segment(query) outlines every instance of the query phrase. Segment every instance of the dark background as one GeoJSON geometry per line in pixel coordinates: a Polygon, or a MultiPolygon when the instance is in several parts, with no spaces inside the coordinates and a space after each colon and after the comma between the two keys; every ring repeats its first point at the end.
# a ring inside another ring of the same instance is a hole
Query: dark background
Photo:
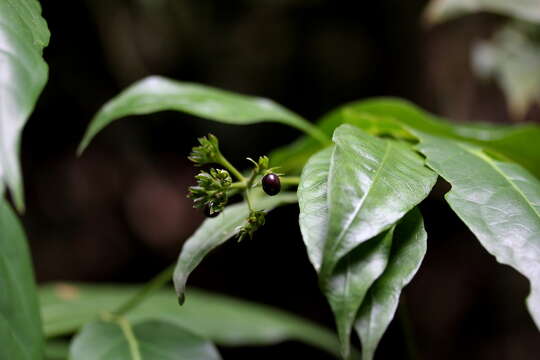
{"type": "MultiPolygon", "coordinates": [[[[128,0],[41,1],[53,37],[44,55],[50,67],[50,79],[23,134],[22,156],[28,209],[24,217],[39,281],[71,280],[101,282],[144,282],[175,260],[184,241],[203,219],[185,196],[195,172],[186,158],[197,137],[212,132],[219,136],[223,152],[240,167],[247,166],[245,156],[257,157],[293,140],[300,133],[281,125],[225,126],[170,111],[116,122],[100,134],[80,159],[74,152],[90,119],[100,106],[129,84],[148,75],[156,74],[271,98],[313,121],[329,110],[345,102],[373,96],[390,95],[409,99],[429,110],[459,121],[510,122],[503,96],[494,84],[477,82],[470,72],[469,51],[474,40],[488,37],[504,19],[489,15],[474,15],[432,28],[423,25],[422,13],[427,1],[413,0],[357,1],[279,0],[269,1],[149,0],[128,0]]],[[[441,196],[448,189],[442,183],[422,206],[429,235],[428,252],[420,272],[405,292],[419,356],[423,359],[538,359],[540,337],[523,303],[529,289],[525,279],[508,267],[497,264],[446,206],[441,196]]],[[[189,279],[191,285],[280,307],[333,328],[333,319],[327,304],[317,287],[316,276],[307,259],[297,223],[298,211],[295,205],[270,213],[266,225],[252,241],[229,242],[210,255],[189,279]]],[[[302,344],[290,342],[267,348],[222,348],[224,359],[263,359],[288,358],[331,359],[328,355],[302,344]]],[[[401,327],[393,322],[378,351],[378,359],[407,359],[401,327]]],[[[540,121],[537,108],[524,121],[540,121]]]]}

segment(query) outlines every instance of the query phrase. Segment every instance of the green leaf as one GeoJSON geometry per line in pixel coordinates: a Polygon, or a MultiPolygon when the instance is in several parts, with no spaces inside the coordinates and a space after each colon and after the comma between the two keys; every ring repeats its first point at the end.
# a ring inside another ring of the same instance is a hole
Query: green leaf
{"type": "MultiPolygon", "coordinates": [[[[373,135],[387,135],[406,140],[415,140],[414,131],[421,131],[430,134],[459,140],[481,146],[502,158],[506,158],[521,164],[540,178],[540,147],[536,146],[540,138],[540,127],[535,125],[505,126],[484,123],[462,124],[456,124],[435,116],[424,111],[408,101],[394,98],[372,98],[343,105],[323,117],[317,124],[322,131],[330,136],[338,125],[346,123],[356,126],[373,135]]],[[[273,166],[279,166],[286,172],[297,173],[311,156],[324,146],[308,137],[302,137],[291,144],[276,150],[270,156],[273,166]]]]}
{"type": "Polygon", "coordinates": [[[33,276],[31,260],[24,232],[15,214],[5,200],[0,200],[0,207],[0,336],[0,359],[19,360],[30,360],[41,359],[43,355],[43,338],[35,284],[33,276]]]}
{"type": "Polygon", "coordinates": [[[537,0],[446,0],[431,0],[430,4],[426,11],[426,18],[429,23],[438,23],[450,20],[467,14],[484,11],[508,16],[527,21],[536,22],[540,22],[540,7],[537,0]]]}
{"type": "Polygon", "coordinates": [[[446,194],[446,199],[452,208],[478,238],[481,243],[500,263],[509,265],[528,278],[531,284],[531,291],[527,301],[529,310],[538,328],[540,329],[540,181],[519,165],[495,160],[486,155],[481,148],[424,134],[418,134],[421,138],[420,151],[426,155],[428,164],[433,169],[452,185],[451,191],[446,194]]]}
{"type": "Polygon", "coordinates": [[[492,39],[475,44],[473,51],[473,63],[475,72],[482,77],[494,77],[506,96],[511,114],[517,119],[523,118],[532,105],[540,102],[540,44],[528,38],[525,32],[516,25],[507,25],[497,32],[492,39]]]}
{"type": "MultiPolygon", "coordinates": [[[[246,203],[242,203],[227,207],[221,214],[214,218],[208,218],[184,244],[178,259],[173,278],[176,290],[180,303],[183,303],[186,283],[188,277],[209,252],[229,239],[238,233],[239,229],[245,222],[249,214],[249,210],[246,203]]],[[[298,200],[295,193],[282,193],[272,197],[266,196],[259,196],[254,199],[253,205],[256,210],[264,210],[269,211],[278,206],[286,204],[294,203],[298,200]]]]}
{"type": "Polygon", "coordinates": [[[327,182],[333,146],[319,152],[311,157],[304,167],[298,189],[298,201],[300,209],[299,223],[302,234],[303,240],[306,246],[309,258],[316,271],[319,272],[322,262],[324,247],[328,226],[327,182]]]}
{"type": "Polygon", "coordinates": [[[216,360],[221,358],[213,344],[203,338],[192,333],[176,325],[163,321],[151,320],[132,326],[126,319],[116,319],[109,321],[97,321],[87,324],[74,339],[70,348],[70,360],[103,360],[112,359],[141,360],[145,359],[152,360],[216,360]]]}
{"type": "Polygon", "coordinates": [[[358,313],[355,328],[362,342],[362,360],[372,360],[376,349],[383,335],[395,314],[402,289],[409,283],[418,270],[426,252],[427,244],[427,235],[425,231],[421,214],[418,210],[414,209],[406,215],[395,229],[394,234],[392,248],[388,265],[381,276],[374,283],[365,297],[358,313]]]}
{"type": "Polygon", "coordinates": [[[511,126],[503,126],[483,123],[467,124],[454,124],[425,112],[411,103],[403,100],[387,98],[377,98],[364,101],[355,102],[338,109],[343,123],[349,123],[375,134],[387,133],[394,128],[394,135],[396,124],[402,127],[404,138],[415,137],[416,132],[420,132],[458,140],[482,147],[495,156],[517,162],[540,178],[540,147],[536,145],[540,140],[540,127],[535,125],[511,126]]]}
{"type": "Polygon", "coordinates": [[[370,240],[365,241],[342,259],[335,269],[327,284],[323,290],[331,306],[335,317],[342,350],[342,355],[345,359],[349,359],[351,331],[358,311],[368,290],[373,283],[383,272],[388,263],[394,228],[391,229],[370,240]]]}
{"type": "MultiPolygon", "coordinates": [[[[359,246],[343,258],[331,277],[323,291],[328,299],[335,316],[341,344],[341,353],[344,358],[349,358],[350,336],[352,326],[358,310],[366,293],[370,286],[384,270],[389,254],[392,237],[392,231],[388,231],[383,234],[359,246]]],[[[327,148],[314,155],[305,166],[298,189],[298,197],[300,209],[299,223],[310,259],[316,270],[320,270],[327,235],[329,218],[327,196],[327,183],[333,148],[327,148]]]]}
{"type": "Polygon", "coordinates": [[[328,200],[329,222],[328,234],[325,242],[324,255],[321,270],[321,282],[323,286],[339,260],[357,246],[388,229],[428,195],[438,175],[424,166],[424,159],[416,153],[406,144],[374,137],[351,125],[341,125],[334,133],[333,139],[336,144],[331,161],[328,182],[328,200]]]}
{"type": "Polygon", "coordinates": [[[198,84],[174,81],[158,76],[152,76],[137,82],[129,87],[103,106],[93,118],[79,147],[78,152],[82,153],[96,134],[114,120],[131,115],[140,115],[167,110],[180,111],[203,118],[229,124],[244,125],[268,121],[279,122],[299,129],[309,134],[323,143],[329,143],[329,139],[313,125],[296,114],[268,99],[242,95],[198,84]]]}
{"type": "Polygon", "coordinates": [[[41,16],[41,9],[38,1],[32,0],[2,0],[0,4],[0,62],[2,66],[0,84],[1,99],[0,106],[0,181],[6,184],[11,193],[17,208],[21,212],[24,208],[24,200],[21,171],[18,158],[19,152],[20,137],[24,126],[34,107],[38,97],[46,82],[48,74],[48,68],[42,57],[42,50],[48,43],[50,35],[45,21],[41,16]]]}
{"type": "Polygon", "coordinates": [[[48,340],[45,344],[45,360],[67,360],[69,356],[69,342],[62,340],[58,340],[48,340]]]}
{"type": "MultiPolygon", "coordinates": [[[[295,340],[303,342],[337,355],[339,354],[339,344],[334,334],[327,329],[296,316],[274,308],[199,290],[191,289],[189,300],[183,306],[179,306],[171,290],[167,289],[158,291],[128,313],[126,318],[135,324],[148,319],[160,319],[169,321],[222,345],[229,346],[240,346],[269,345],[288,340],[295,340]]],[[[102,312],[112,311],[138,291],[137,287],[121,285],[51,284],[40,288],[40,295],[45,332],[48,337],[67,335],[78,330],[84,324],[93,320],[102,312]]]]}
{"type": "Polygon", "coordinates": [[[349,125],[343,125],[337,129],[334,136],[336,147],[322,150],[311,158],[304,168],[298,190],[298,197],[300,209],[300,226],[310,259],[316,270],[321,271],[321,284],[335,315],[343,356],[347,357],[352,327],[358,310],[369,288],[385,269],[390,253],[393,229],[380,233],[389,228],[428,194],[436,179],[436,174],[425,167],[423,159],[404,144],[375,138],[349,125]],[[329,210],[332,206],[350,219],[344,224],[357,231],[343,235],[343,240],[348,241],[354,250],[347,252],[345,257],[335,260],[337,267],[322,274],[321,261],[335,254],[327,252],[328,244],[334,242],[337,232],[328,231],[331,219],[329,210]],[[327,191],[336,193],[334,203],[327,195],[327,191]],[[326,182],[334,175],[334,189],[326,182]],[[386,214],[388,219],[380,219],[386,214]]]}

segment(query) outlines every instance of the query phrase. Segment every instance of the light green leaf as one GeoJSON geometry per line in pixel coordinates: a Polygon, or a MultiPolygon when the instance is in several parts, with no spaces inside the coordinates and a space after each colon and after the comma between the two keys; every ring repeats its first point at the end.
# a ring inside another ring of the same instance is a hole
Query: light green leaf
{"type": "Polygon", "coordinates": [[[114,120],[131,115],[140,115],[167,110],[180,111],[203,118],[229,124],[244,125],[268,121],[279,122],[294,127],[303,131],[324,143],[330,143],[329,139],[313,125],[296,114],[268,99],[242,95],[198,84],[174,81],[158,76],[152,76],[137,82],[129,87],[103,106],[93,118],[79,147],[78,152],[82,153],[96,134],[114,120]]]}
{"type": "Polygon", "coordinates": [[[31,260],[24,232],[15,214],[6,201],[1,199],[0,204],[0,332],[0,359],[19,360],[32,360],[41,359],[43,355],[43,338],[35,284],[33,276],[31,260]]]}
{"type": "Polygon", "coordinates": [[[346,105],[340,109],[342,123],[349,123],[359,127],[371,133],[389,133],[392,128],[396,134],[395,124],[402,126],[402,137],[407,138],[414,136],[416,132],[420,132],[458,140],[482,147],[495,156],[517,162],[540,178],[540,149],[537,145],[540,141],[540,127],[535,125],[511,126],[504,126],[482,123],[466,124],[454,124],[425,112],[411,103],[403,100],[386,98],[377,98],[346,105]]]}
{"type": "MultiPolygon", "coordinates": [[[[492,153],[519,163],[524,166],[540,179],[540,147],[536,146],[540,138],[540,127],[535,125],[505,126],[484,123],[462,124],[456,124],[428,113],[407,101],[395,98],[372,98],[343,105],[323,117],[317,124],[323,132],[329,135],[340,125],[347,123],[356,126],[373,135],[387,135],[406,140],[415,140],[414,131],[420,131],[430,134],[459,140],[481,146],[492,153]]],[[[273,166],[280,166],[285,172],[298,173],[311,155],[323,148],[323,145],[307,137],[303,137],[287,146],[276,150],[270,156],[273,166]]]]}
{"type": "Polygon", "coordinates": [[[351,331],[358,311],[369,288],[383,272],[388,263],[392,241],[394,226],[391,229],[361,244],[343,258],[339,262],[323,291],[329,301],[335,317],[342,350],[342,355],[345,359],[349,358],[351,331]]]}
{"type": "Polygon", "coordinates": [[[395,229],[394,234],[392,248],[388,265],[381,276],[374,283],[365,297],[358,313],[355,328],[362,342],[362,360],[372,360],[376,349],[383,335],[395,314],[402,289],[409,283],[418,270],[426,252],[427,244],[427,235],[425,231],[421,214],[418,210],[414,209],[405,216],[395,229]]]}
{"type": "Polygon", "coordinates": [[[331,161],[328,183],[328,199],[329,225],[321,271],[321,281],[323,286],[339,260],[357,246],[388,229],[428,195],[438,175],[424,166],[424,159],[416,153],[406,144],[374,137],[351,125],[341,125],[334,133],[333,139],[336,144],[331,161]]]}
{"type": "MultiPolygon", "coordinates": [[[[505,94],[511,114],[517,119],[522,119],[533,104],[540,102],[540,44],[529,39],[523,30],[514,25],[508,25],[499,30],[491,40],[476,43],[472,53],[474,69],[477,74],[482,77],[494,77],[505,94]]],[[[540,5],[536,6],[540,9],[540,5]]]]}
{"type": "Polygon", "coordinates": [[[482,152],[481,148],[420,133],[421,142],[419,146],[421,152],[426,154],[428,165],[452,185],[451,191],[445,195],[451,207],[477,237],[481,243],[500,263],[510,265],[529,279],[531,286],[531,291],[527,301],[529,310],[538,328],[540,328],[540,181],[517,164],[494,160],[482,152]]]}
{"type": "MultiPolygon", "coordinates": [[[[169,321],[211,340],[220,345],[231,346],[248,345],[269,345],[288,340],[301,341],[329,352],[337,356],[339,352],[339,344],[335,335],[327,329],[296,316],[274,308],[199,290],[191,289],[189,300],[183,306],[179,306],[172,290],[167,289],[158,291],[128,313],[126,318],[135,324],[148,319],[160,319],[169,321]]],[[[51,284],[40,288],[40,295],[45,332],[48,337],[67,335],[76,331],[84,324],[95,319],[103,311],[112,311],[138,291],[137,287],[121,285],[57,284],[51,284]]]]}
{"type": "MultiPolygon", "coordinates": [[[[183,303],[185,287],[187,279],[190,274],[198,265],[210,251],[214,249],[238,233],[239,229],[245,222],[249,214],[249,210],[246,203],[242,203],[229,206],[219,215],[214,218],[208,218],[204,222],[190,238],[185,242],[178,259],[173,278],[176,290],[180,303],[183,303]]],[[[278,206],[286,204],[294,203],[298,200],[295,193],[282,193],[272,197],[266,196],[259,196],[254,199],[253,205],[256,210],[264,210],[269,211],[278,206]]]]}
{"type": "Polygon", "coordinates": [[[48,74],[48,68],[42,57],[42,50],[48,43],[50,35],[45,21],[41,16],[41,10],[38,0],[1,0],[0,5],[0,63],[2,67],[0,81],[0,181],[6,184],[11,193],[17,208],[21,212],[24,208],[24,200],[21,171],[19,163],[19,147],[22,130],[35,105],[36,101],[46,82],[48,74]]]}
{"type": "Polygon", "coordinates": [[[323,254],[328,226],[327,184],[328,175],[333,147],[323,150],[312,156],[304,167],[298,189],[298,201],[300,209],[299,223],[302,234],[303,240],[306,246],[309,258],[315,269],[318,272],[322,263],[323,254]]]}
{"type": "Polygon", "coordinates": [[[206,340],[174,324],[163,321],[152,320],[140,323],[132,327],[126,319],[116,319],[108,321],[97,321],[87,324],[74,339],[70,348],[70,360],[107,360],[111,359],[136,360],[216,360],[222,359],[213,344],[206,340]]]}
{"type": "Polygon", "coordinates": [[[343,125],[335,131],[336,147],[331,157],[332,148],[320,151],[310,159],[304,168],[298,190],[298,196],[300,208],[300,225],[309,256],[316,270],[320,270],[321,261],[328,255],[327,250],[328,243],[335,240],[329,231],[329,207],[348,206],[349,212],[344,210],[343,214],[348,216],[358,210],[358,214],[348,222],[360,229],[355,235],[344,235],[354,249],[341,259],[330,275],[321,273],[321,285],[334,313],[341,342],[343,356],[347,357],[352,327],[358,310],[368,289],[384,270],[388,261],[392,241],[393,229],[379,234],[389,228],[411,208],[427,196],[436,179],[436,174],[425,167],[423,159],[408,147],[399,143],[375,138],[349,125],[343,125]],[[327,182],[327,177],[334,171],[335,186],[342,191],[335,191],[338,196],[333,204],[327,196],[327,191],[332,191],[327,182]],[[361,184],[363,179],[366,185],[361,192],[345,193],[346,190],[361,184]],[[388,223],[379,220],[389,207],[388,223]],[[365,225],[370,226],[366,231],[360,228],[365,225]],[[359,240],[356,246],[352,244],[355,240],[359,240]],[[388,159],[384,160],[386,150],[388,159]],[[377,178],[377,168],[380,172],[377,178]]]}
{"type": "Polygon", "coordinates": [[[508,16],[527,21],[536,22],[540,22],[540,7],[537,0],[431,0],[430,4],[426,11],[426,19],[431,23],[438,23],[446,21],[465,15],[477,12],[485,11],[508,16]]]}

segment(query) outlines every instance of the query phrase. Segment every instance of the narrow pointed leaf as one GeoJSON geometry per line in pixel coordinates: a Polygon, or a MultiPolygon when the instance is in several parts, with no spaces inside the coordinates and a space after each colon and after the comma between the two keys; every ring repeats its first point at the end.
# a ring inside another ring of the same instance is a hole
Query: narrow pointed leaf
{"type": "MultiPolygon", "coordinates": [[[[323,291],[329,302],[335,317],[341,345],[341,353],[344,358],[348,358],[350,350],[350,335],[356,314],[370,285],[374,282],[384,269],[388,259],[392,237],[392,231],[388,231],[383,234],[359,246],[343,258],[333,273],[323,291]]],[[[333,148],[328,148],[312,156],[303,170],[298,191],[300,214],[299,221],[304,241],[311,261],[318,272],[320,268],[328,227],[327,181],[333,148]]]]}
{"type": "Polygon", "coordinates": [[[323,287],[339,260],[354,248],[389,228],[428,195],[438,176],[424,165],[424,159],[413,151],[408,145],[389,140],[376,138],[351,125],[341,125],[334,133],[333,139],[336,144],[331,161],[328,184],[329,227],[324,252],[323,264],[321,268],[321,279],[323,287]]]}
{"type": "MultiPolygon", "coordinates": [[[[342,356],[347,357],[349,352],[350,334],[359,308],[368,290],[373,283],[384,271],[389,258],[392,241],[392,229],[358,246],[341,260],[323,288],[323,291],[328,299],[334,313],[342,347],[342,356]]],[[[300,208],[300,224],[305,244],[314,267],[318,271],[327,236],[329,215],[328,211],[327,188],[327,181],[331,159],[332,149],[325,149],[312,156],[304,168],[298,190],[298,196],[300,208]]],[[[425,169],[422,160],[417,165],[425,169]]]]}
{"type": "Polygon", "coordinates": [[[33,275],[31,260],[24,232],[15,214],[5,200],[0,200],[0,207],[0,336],[0,359],[19,360],[33,360],[43,358],[43,339],[35,283],[33,275]]]}
{"type": "Polygon", "coordinates": [[[328,137],[303,118],[268,99],[237,94],[223,90],[199,84],[175,81],[157,76],[151,76],[133,84],[103,106],[93,118],[79,147],[79,154],[85,149],[96,134],[113,121],[126,116],[147,114],[167,110],[173,110],[183,112],[203,118],[229,124],[244,125],[268,121],[279,122],[294,127],[311,135],[324,143],[329,143],[328,137]]]}
{"type": "Polygon", "coordinates": [[[388,327],[395,314],[402,289],[409,283],[418,270],[426,252],[427,242],[427,235],[425,231],[421,214],[418,210],[414,209],[401,220],[394,232],[392,248],[388,265],[382,274],[372,286],[364,299],[355,324],[355,328],[362,342],[362,360],[372,360],[376,349],[384,333],[388,327]]]}
{"type": "MultiPolygon", "coordinates": [[[[191,288],[189,299],[183,306],[179,307],[172,289],[164,289],[156,292],[125,316],[133,325],[149,319],[159,319],[169,321],[211,340],[219,345],[230,346],[243,346],[270,345],[289,340],[300,341],[324,350],[335,355],[339,355],[339,344],[337,338],[330,330],[297,316],[268,306],[191,288]]],[[[97,318],[101,313],[113,311],[140,289],[138,287],[122,285],[62,284],[44,285],[40,290],[41,307],[43,316],[45,334],[49,337],[68,335],[79,330],[84,324],[97,318]]]]}
{"type": "MultiPolygon", "coordinates": [[[[185,243],[178,259],[173,278],[177,294],[181,302],[183,302],[185,287],[188,276],[193,271],[209,252],[238,233],[238,228],[244,224],[249,213],[248,207],[246,203],[242,203],[227,207],[221,214],[214,218],[208,218],[190,238],[185,243]]],[[[254,205],[255,209],[269,211],[278,206],[290,203],[294,203],[298,200],[295,193],[283,193],[272,197],[267,196],[263,196],[255,198],[254,205]]]]}
{"type": "Polygon", "coordinates": [[[154,320],[140,323],[132,327],[126,319],[111,321],[97,321],[87,324],[74,339],[70,348],[70,360],[106,360],[110,359],[137,360],[216,360],[222,359],[213,344],[203,338],[188,331],[177,325],[163,321],[154,320]]]}
{"type": "Polygon", "coordinates": [[[421,142],[419,148],[427,157],[428,165],[436,171],[453,186],[451,191],[446,195],[446,199],[452,208],[478,238],[481,243],[500,263],[510,265],[529,279],[531,286],[531,292],[527,299],[528,308],[538,328],[540,329],[540,181],[517,164],[497,161],[486,155],[480,148],[465,144],[420,133],[421,142]]]}
{"type": "Polygon", "coordinates": [[[298,187],[298,199],[300,210],[299,223],[305,245],[311,262],[318,273],[322,262],[325,241],[328,228],[327,184],[329,169],[333,148],[328,148],[323,150],[311,157],[303,169],[300,183],[298,187]]]}
{"type": "Polygon", "coordinates": [[[19,152],[20,137],[24,126],[34,107],[38,97],[46,82],[48,74],[48,68],[42,57],[42,50],[48,43],[50,35],[45,21],[41,16],[41,10],[39,2],[35,0],[2,0],[0,4],[0,62],[1,66],[0,91],[0,181],[6,184],[12,195],[17,208],[21,211],[24,207],[21,171],[18,158],[19,152]]]}
{"type": "Polygon", "coordinates": [[[373,283],[383,272],[388,262],[392,243],[393,227],[391,229],[372,239],[363,243],[356,248],[342,259],[339,263],[326,286],[323,290],[332,308],[335,318],[342,351],[342,356],[347,359],[350,354],[350,337],[355,318],[359,308],[363,301],[368,290],[373,283]]]}

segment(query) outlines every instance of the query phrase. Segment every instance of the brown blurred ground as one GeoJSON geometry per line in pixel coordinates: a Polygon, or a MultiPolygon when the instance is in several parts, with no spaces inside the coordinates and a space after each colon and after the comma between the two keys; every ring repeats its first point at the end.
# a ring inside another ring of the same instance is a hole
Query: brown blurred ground
{"type": "MultiPolygon", "coordinates": [[[[225,126],[175,113],[165,113],[119,121],[100,134],[82,158],[75,158],[75,149],[90,118],[101,105],[127,85],[147,75],[157,74],[272,98],[313,121],[323,113],[344,102],[372,96],[389,95],[407,98],[434,112],[462,122],[473,120],[509,122],[502,94],[493,84],[477,82],[470,73],[469,52],[473,40],[487,37],[502,20],[496,16],[476,15],[430,29],[421,26],[421,11],[426,1],[337,2],[317,0],[245,1],[172,0],[148,1],[91,0],[63,2],[42,0],[42,7],[53,37],[44,55],[50,65],[50,80],[25,131],[23,141],[23,161],[28,210],[24,220],[30,238],[39,281],[68,280],[137,282],[146,280],[175,259],[185,239],[203,219],[184,196],[195,174],[186,157],[196,138],[211,131],[220,138],[224,152],[242,166],[244,157],[260,155],[299,136],[296,131],[273,124],[238,127],[225,126]]],[[[497,264],[449,210],[440,196],[444,185],[422,207],[430,237],[428,255],[417,277],[405,293],[421,359],[538,359],[540,337],[523,306],[528,283],[511,269],[497,264]]],[[[289,207],[269,215],[266,226],[253,241],[231,242],[212,254],[194,274],[189,284],[270,304],[333,326],[332,318],[306,256],[297,225],[297,208],[289,207]]],[[[225,359],[273,359],[278,356],[324,359],[329,357],[303,345],[290,343],[269,348],[224,349],[225,359]]],[[[405,349],[399,324],[392,324],[378,353],[380,359],[405,359],[405,349]]],[[[539,109],[532,110],[526,120],[539,122],[539,109]]]]}

